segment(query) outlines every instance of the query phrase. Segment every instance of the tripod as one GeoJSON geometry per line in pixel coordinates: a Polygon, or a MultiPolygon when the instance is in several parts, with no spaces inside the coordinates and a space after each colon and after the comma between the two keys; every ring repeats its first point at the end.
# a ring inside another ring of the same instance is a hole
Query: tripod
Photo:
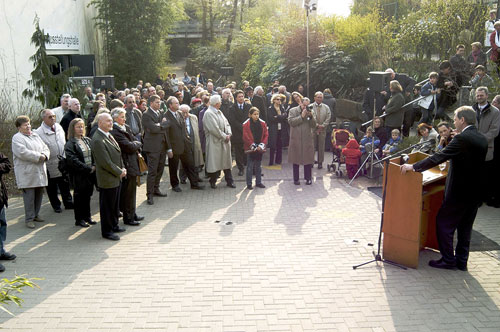
{"type": "Polygon", "coordinates": [[[373,145],[374,144],[370,143],[370,146],[365,145],[366,150],[370,149],[369,153],[358,169],[354,176],[349,183],[350,186],[351,184],[358,175],[364,168],[367,162],[370,161],[370,177],[373,177],[373,163],[374,157],[378,161],[380,160],[374,150],[373,145]]]}
{"type": "Polygon", "coordinates": [[[383,224],[384,219],[385,203],[386,194],[387,188],[386,189],[387,184],[389,163],[389,157],[387,157],[377,162],[379,163],[384,161],[384,166],[385,178],[384,182],[382,198],[382,207],[380,227],[378,241],[378,246],[377,253],[374,251],[372,252],[374,259],[363,263],[358,265],[354,265],[352,269],[356,269],[359,267],[369,264],[373,262],[380,262],[387,263],[405,270],[407,269],[406,267],[391,261],[383,259],[380,253],[381,249],[381,244],[383,224]]]}

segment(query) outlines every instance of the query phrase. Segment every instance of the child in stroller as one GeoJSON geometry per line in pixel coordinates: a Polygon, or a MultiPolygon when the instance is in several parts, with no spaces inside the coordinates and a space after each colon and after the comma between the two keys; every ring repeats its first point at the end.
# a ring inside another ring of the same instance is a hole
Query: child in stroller
{"type": "Polygon", "coordinates": [[[327,170],[335,173],[340,178],[344,173],[340,170],[340,166],[345,163],[345,159],[342,153],[342,149],[346,146],[350,139],[354,139],[354,135],[350,131],[344,128],[349,128],[350,123],[346,121],[341,124],[333,126],[333,131],[331,136],[332,152],[332,163],[327,165],[327,170]]]}

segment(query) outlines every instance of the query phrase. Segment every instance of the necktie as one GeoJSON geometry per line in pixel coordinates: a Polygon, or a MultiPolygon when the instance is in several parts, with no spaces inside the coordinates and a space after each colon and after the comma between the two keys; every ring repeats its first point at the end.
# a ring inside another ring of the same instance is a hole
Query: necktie
{"type": "Polygon", "coordinates": [[[243,110],[243,104],[240,104],[240,110],[243,110]]]}
{"type": "Polygon", "coordinates": [[[55,126],[52,126],[51,129],[54,133],[55,131],[55,126]]]}

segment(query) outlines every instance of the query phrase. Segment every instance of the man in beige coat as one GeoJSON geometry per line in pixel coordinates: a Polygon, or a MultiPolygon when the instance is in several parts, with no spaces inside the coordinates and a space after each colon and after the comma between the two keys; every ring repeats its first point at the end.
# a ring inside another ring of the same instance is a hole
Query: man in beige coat
{"type": "Polygon", "coordinates": [[[315,147],[318,152],[318,169],[322,169],[322,164],[324,160],[325,145],[326,131],[328,127],[330,121],[331,115],[331,110],[327,105],[322,103],[323,101],[323,93],[319,91],[314,94],[313,112],[316,122],[316,128],[314,138],[315,147]]]}
{"type": "Polygon", "coordinates": [[[214,95],[210,97],[210,107],[205,111],[203,119],[203,127],[206,138],[206,170],[210,178],[210,184],[213,189],[216,189],[216,183],[217,179],[220,175],[221,171],[224,171],[226,183],[228,187],[235,188],[234,182],[232,176],[231,169],[232,165],[231,146],[230,138],[232,134],[230,125],[220,109],[222,101],[220,95],[214,95]]]}

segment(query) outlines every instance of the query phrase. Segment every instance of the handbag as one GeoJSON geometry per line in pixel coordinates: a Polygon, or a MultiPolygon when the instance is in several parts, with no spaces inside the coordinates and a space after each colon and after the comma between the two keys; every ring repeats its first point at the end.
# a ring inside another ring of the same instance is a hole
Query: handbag
{"type": "Polygon", "coordinates": [[[64,175],[66,175],[68,173],[68,169],[67,165],[66,158],[60,155],[58,155],[58,170],[64,175]]]}
{"type": "Polygon", "coordinates": [[[138,158],[139,168],[140,173],[143,173],[147,171],[148,169],[148,167],[143,156],[139,153],[137,155],[138,158]]]}

